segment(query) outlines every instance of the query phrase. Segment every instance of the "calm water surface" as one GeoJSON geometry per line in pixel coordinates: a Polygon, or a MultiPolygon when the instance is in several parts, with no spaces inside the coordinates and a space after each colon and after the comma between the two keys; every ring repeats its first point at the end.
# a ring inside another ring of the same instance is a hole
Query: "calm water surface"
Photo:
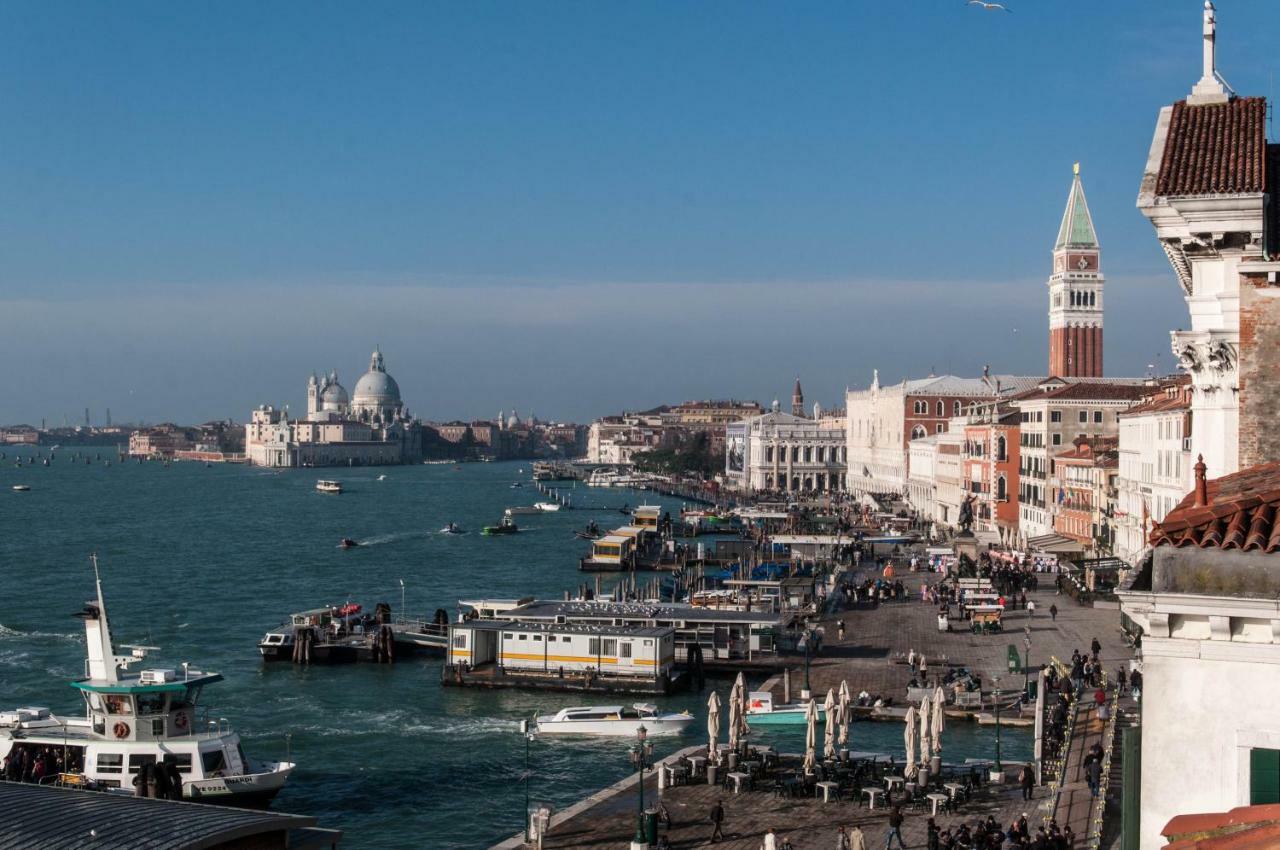
{"type": "MultiPolygon", "coordinates": [[[[80,701],[67,682],[82,674],[84,645],[79,622],[71,617],[93,593],[88,553],[99,553],[116,644],[159,645],[155,666],[185,662],[224,674],[226,682],[206,690],[205,703],[240,730],[250,755],[283,758],[288,750],[300,766],[276,802],[278,810],[308,814],[345,831],[344,848],[484,847],[522,828],[524,745],[517,728],[518,718],[580,702],[576,696],[440,688],[438,659],[416,659],[394,664],[305,668],[260,662],[255,642],[292,611],[348,601],[399,604],[403,578],[408,612],[426,614],[471,597],[558,596],[583,580],[575,564],[587,545],[571,535],[593,517],[603,525],[622,524],[617,512],[578,510],[518,518],[524,534],[486,539],[474,531],[498,520],[505,506],[537,501],[526,462],[280,472],[228,465],[84,462],[84,457],[114,458],[112,449],[63,448],[52,466],[14,466],[15,455],[30,458],[32,451],[7,449],[0,466],[0,707],[44,704],[59,712],[80,712],[80,701]],[[346,492],[336,497],[315,492],[314,481],[323,476],[341,478],[346,492]],[[474,532],[462,537],[436,533],[451,520],[474,532]],[[342,536],[367,544],[351,551],[336,548],[342,536]],[[32,486],[26,494],[11,491],[15,482],[32,486]]],[[[532,745],[532,797],[562,807],[628,774],[625,741],[538,741],[532,745]]],[[[675,513],[680,503],[630,491],[579,488],[572,493],[575,505],[611,507],[657,501],[675,513]]],[[[861,723],[850,728],[855,748],[899,752],[902,739],[899,724],[861,723]]],[[[947,758],[991,755],[989,736],[957,723],[947,731],[947,758]]],[[[670,697],[663,704],[704,715],[705,694],[670,697]]],[[[760,736],[793,751],[803,749],[803,729],[760,736]]],[[[706,726],[700,721],[685,739],[658,739],[659,754],[697,742],[706,726]]],[[[1006,758],[1027,757],[1029,736],[1005,732],[1006,758]]],[[[731,682],[711,682],[726,696],[731,682]]]]}

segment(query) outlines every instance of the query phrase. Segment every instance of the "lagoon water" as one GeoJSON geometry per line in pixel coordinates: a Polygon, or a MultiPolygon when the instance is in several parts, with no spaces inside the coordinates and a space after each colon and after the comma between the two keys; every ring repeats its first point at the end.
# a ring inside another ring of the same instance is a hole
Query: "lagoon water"
{"type": "MultiPolygon", "coordinates": [[[[416,658],[393,664],[307,667],[261,663],[255,643],[292,611],[328,604],[387,602],[399,610],[402,578],[408,612],[429,616],[439,607],[453,613],[460,598],[558,597],[584,580],[575,565],[587,544],[571,535],[593,518],[607,527],[623,519],[617,512],[577,510],[518,518],[523,534],[485,539],[476,531],[499,518],[504,507],[538,500],[523,462],[327,470],[264,470],[245,466],[116,462],[113,448],[67,447],[49,467],[29,464],[33,449],[6,449],[0,464],[0,708],[39,704],[67,714],[82,710],[69,681],[83,674],[82,624],[71,617],[93,593],[89,553],[98,552],[115,641],[161,647],[151,661],[221,672],[226,682],[207,689],[203,701],[240,731],[249,755],[297,760],[298,768],[274,808],[318,817],[321,825],[343,829],[348,848],[483,848],[522,829],[524,742],[518,732],[518,719],[582,701],[572,694],[489,692],[439,687],[439,658],[416,658]],[[334,497],[313,490],[318,476],[342,479],[345,493],[334,497]],[[458,537],[436,533],[451,520],[472,532],[458,537]],[[342,536],[362,541],[360,549],[338,549],[342,536]],[[31,492],[13,492],[13,484],[30,484],[31,492]]],[[[627,741],[539,741],[531,746],[531,797],[562,807],[628,774],[627,741]]],[[[675,514],[680,502],[633,491],[579,488],[571,493],[577,508],[660,502],[675,514]]],[[[991,755],[990,735],[969,724],[952,724],[945,736],[948,759],[991,755]]],[[[899,724],[858,723],[850,728],[856,749],[901,752],[899,724]]],[[[658,754],[696,743],[705,731],[705,693],[671,696],[663,705],[695,712],[700,719],[684,739],[656,739],[658,754]]],[[[1026,758],[1031,744],[1025,731],[1005,730],[1005,758],[1026,758]]],[[[757,735],[790,751],[803,750],[803,729],[757,735]]],[[[711,680],[725,697],[732,682],[711,680]]]]}

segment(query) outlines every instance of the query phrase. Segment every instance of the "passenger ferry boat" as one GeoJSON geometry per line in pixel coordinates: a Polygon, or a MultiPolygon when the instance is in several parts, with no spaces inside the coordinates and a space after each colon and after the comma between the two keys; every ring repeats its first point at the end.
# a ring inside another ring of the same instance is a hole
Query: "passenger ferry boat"
{"type": "MultiPolygon", "coordinates": [[[[770,725],[804,725],[807,721],[807,702],[773,705],[771,692],[759,691],[749,693],[745,719],[749,726],[770,725]]],[[[820,723],[825,717],[825,705],[821,702],[814,702],[820,723]]]]}
{"type": "Polygon", "coordinates": [[[648,735],[655,736],[679,735],[694,719],[690,712],[672,713],[661,713],[656,705],[645,703],[636,703],[629,707],[616,705],[566,708],[551,716],[541,715],[536,718],[537,733],[542,734],[553,734],[595,736],[617,736],[634,737],[639,726],[643,725],[648,735]]]}
{"type": "Polygon", "coordinates": [[[115,655],[95,559],[96,597],[77,616],[85,621],[88,677],[70,684],[80,691],[86,706],[86,717],[60,718],[41,706],[0,713],[0,757],[24,759],[52,755],[61,768],[47,767],[51,777],[61,771],[63,782],[131,794],[133,779],[145,765],[174,763],[182,779],[185,799],[244,807],[267,805],[281,789],[296,766],[292,763],[254,760],[245,756],[239,737],[223,719],[209,720],[200,702],[204,689],[222,679],[221,674],[196,671],[184,664],[181,669],[147,669],[131,674],[127,666],[146,657],[146,648],[135,648],[131,656],[115,655]]]}
{"type": "Polygon", "coordinates": [[[339,494],[342,492],[342,486],[340,481],[334,480],[327,480],[321,479],[316,482],[315,489],[320,492],[326,493],[339,494]]]}

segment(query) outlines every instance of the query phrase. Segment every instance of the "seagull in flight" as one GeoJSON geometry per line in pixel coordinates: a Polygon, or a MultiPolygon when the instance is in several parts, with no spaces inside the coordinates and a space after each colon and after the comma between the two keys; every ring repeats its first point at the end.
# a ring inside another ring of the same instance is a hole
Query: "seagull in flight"
{"type": "Polygon", "coordinates": [[[984,0],[967,0],[966,5],[974,6],[978,6],[985,10],[991,11],[1000,10],[1011,13],[1013,11],[1001,3],[997,2],[984,2],[984,0]]]}

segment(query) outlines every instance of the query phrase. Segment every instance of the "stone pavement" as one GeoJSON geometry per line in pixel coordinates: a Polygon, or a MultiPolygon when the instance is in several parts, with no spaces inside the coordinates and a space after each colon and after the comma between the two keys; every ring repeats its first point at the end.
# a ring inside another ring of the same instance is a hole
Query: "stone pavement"
{"type": "MultiPolygon", "coordinates": [[[[920,582],[937,583],[938,574],[901,572],[898,577],[914,595],[909,601],[884,603],[875,608],[865,606],[828,615],[820,622],[824,635],[821,653],[811,660],[810,679],[814,693],[819,695],[847,680],[854,695],[864,689],[902,704],[912,672],[904,663],[895,663],[911,650],[924,654],[930,670],[937,671],[943,663],[967,667],[981,676],[984,690],[991,690],[997,675],[1003,690],[1021,690],[1023,675],[1008,673],[1007,646],[1014,645],[1022,656],[1024,629],[1029,625],[1031,638],[1030,662],[1033,668],[1047,662],[1050,655],[1068,662],[1074,648],[1086,653],[1094,636],[1102,646],[1100,656],[1106,669],[1111,673],[1133,656],[1120,633],[1120,610],[1079,605],[1067,595],[1055,596],[1052,575],[1043,574],[1040,589],[1027,595],[1038,607],[1033,617],[1023,609],[1005,611],[1003,634],[975,635],[968,631],[939,632],[935,606],[918,601],[920,582]],[[845,622],[845,640],[838,640],[838,620],[845,622]],[[1060,611],[1054,621],[1048,608],[1055,603],[1060,611]]],[[[803,661],[792,668],[791,681],[793,699],[803,683],[803,661]]],[[[780,701],[782,694],[781,676],[775,676],[764,685],[780,701]]],[[[864,569],[855,579],[869,578],[873,573],[864,569]]]]}
{"type": "MultiPolygon", "coordinates": [[[[883,847],[887,832],[888,809],[881,805],[873,811],[848,800],[825,803],[819,798],[781,799],[768,790],[748,791],[736,795],[717,786],[694,784],[665,789],[660,796],[672,819],[671,829],[660,828],[675,849],[711,846],[709,812],[719,799],[725,808],[724,840],[714,844],[727,850],[759,850],[765,832],[772,826],[780,839],[789,838],[796,850],[832,850],[836,827],[861,827],[869,850],[883,847]]],[[[638,800],[634,776],[611,789],[612,793],[583,811],[555,823],[544,838],[543,848],[559,850],[580,850],[628,847],[636,827],[638,800]]],[[[1011,786],[987,786],[955,814],[939,813],[936,820],[942,829],[985,819],[989,814],[1006,827],[1024,812],[1033,831],[1042,821],[1047,800],[1043,789],[1038,789],[1034,801],[1022,802],[1018,789],[1011,786]]],[[[904,812],[903,836],[908,847],[924,848],[929,809],[904,812]]],[[[646,806],[659,796],[655,779],[651,775],[646,784],[646,806]]],[[[510,841],[504,847],[518,846],[510,841]]]]}

